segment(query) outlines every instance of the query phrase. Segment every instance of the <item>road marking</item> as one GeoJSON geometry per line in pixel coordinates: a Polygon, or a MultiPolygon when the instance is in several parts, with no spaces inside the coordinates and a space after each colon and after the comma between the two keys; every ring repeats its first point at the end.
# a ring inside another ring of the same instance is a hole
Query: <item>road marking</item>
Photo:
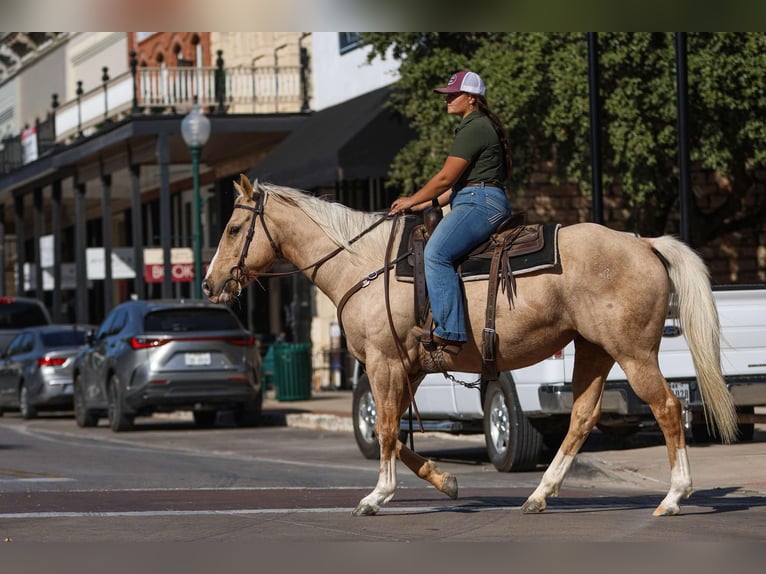
{"type": "MultiPolygon", "coordinates": [[[[203,510],[133,511],[107,512],[40,512],[18,513],[0,513],[0,519],[37,519],[60,518],[119,518],[142,517],[201,516],[227,516],[277,514],[351,513],[353,508],[284,508],[262,509],[203,510]]],[[[378,515],[434,512],[453,511],[457,507],[447,506],[427,506],[423,507],[392,507],[380,510],[378,515]]],[[[498,510],[520,510],[518,506],[489,507],[478,505],[457,506],[459,510],[473,509],[485,511],[498,510]]]]}
{"type": "Polygon", "coordinates": [[[58,478],[37,477],[35,478],[0,478],[0,483],[27,483],[31,482],[38,483],[46,483],[69,482],[75,482],[75,479],[71,478],[58,477],[58,478]]]}

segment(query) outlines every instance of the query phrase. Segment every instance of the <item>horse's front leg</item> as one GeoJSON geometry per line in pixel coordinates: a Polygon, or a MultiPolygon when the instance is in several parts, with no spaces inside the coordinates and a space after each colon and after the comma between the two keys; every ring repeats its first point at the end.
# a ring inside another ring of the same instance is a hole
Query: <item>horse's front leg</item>
{"type": "MultiPolygon", "coordinates": [[[[389,388],[379,388],[380,392],[374,387],[373,393],[375,397],[377,414],[376,429],[381,450],[379,476],[375,489],[361,500],[352,513],[356,516],[373,515],[379,511],[380,505],[386,503],[393,497],[396,487],[396,461],[398,436],[400,423],[399,410],[399,405],[401,401],[401,392],[389,384],[389,388]]],[[[371,382],[374,386],[380,381],[371,377],[371,382]]]]}
{"type": "Polygon", "coordinates": [[[376,515],[380,508],[380,505],[386,503],[393,497],[396,487],[396,452],[395,448],[388,447],[388,454],[384,455],[383,441],[381,439],[381,453],[379,479],[374,490],[360,501],[352,513],[355,516],[376,515]]]}
{"type": "Polygon", "coordinates": [[[434,462],[419,455],[400,442],[397,442],[397,453],[401,461],[414,473],[431,484],[441,492],[453,499],[457,499],[458,495],[458,483],[455,476],[447,472],[441,472],[434,462]]]}

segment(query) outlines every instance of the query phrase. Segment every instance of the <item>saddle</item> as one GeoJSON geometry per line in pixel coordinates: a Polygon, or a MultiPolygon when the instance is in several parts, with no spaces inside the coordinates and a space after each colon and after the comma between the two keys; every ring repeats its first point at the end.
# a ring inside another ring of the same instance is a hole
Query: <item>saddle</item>
{"type": "MultiPolygon", "coordinates": [[[[459,262],[458,270],[463,280],[487,280],[487,303],[481,348],[483,364],[482,373],[484,379],[489,381],[498,379],[496,355],[497,341],[495,322],[498,288],[505,292],[510,308],[514,305],[513,300],[516,290],[515,275],[554,266],[559,262],[556,246],[556,234],[560,225],[526,225],[526,212],[518,212],[501,223],[496,232],[483,243],[475,247],[464,260],[459,262]]],[[[409,232],[405,226],[405,237],[409,237],[408,241],[403,241],[401,248],[408,248],[412,254],[397,266],[396,272],[398,280],[408,280],[411,272],[411,279],[414,283],[415,310],[417,323],[426,333],[432,323],[425,277],[423,250],[432,230],[428,220],[422,225],[409,222],[409,232]]]]}

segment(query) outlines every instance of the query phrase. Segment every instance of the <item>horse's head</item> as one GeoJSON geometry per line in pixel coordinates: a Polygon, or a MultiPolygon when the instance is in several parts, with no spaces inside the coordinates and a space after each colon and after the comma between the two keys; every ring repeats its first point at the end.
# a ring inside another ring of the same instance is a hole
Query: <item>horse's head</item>
{"type": "Polygon", "coordinates": [[[203,291],[212,302],[229,302],[237,297],[245,286],[255,280],[257,273],[264,271],[281,255],[278,247],[266,224],[264,217],[265,191],[259,190],[257,180],[255,189],[247,177],[241,173],[239,183],[234,182],[234,186],[238,193],[232,215],[225,228],[216,252],[210,263],[202,284],[203,291]],[[261,229],[256,239],[256,228],[261,229]]]}

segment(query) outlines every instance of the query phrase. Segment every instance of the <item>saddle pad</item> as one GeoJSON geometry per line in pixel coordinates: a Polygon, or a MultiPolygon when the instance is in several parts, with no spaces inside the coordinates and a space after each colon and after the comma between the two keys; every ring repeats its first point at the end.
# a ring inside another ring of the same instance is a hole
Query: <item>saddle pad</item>
{"type": "MultiPolygon", "coordinates": [[[[514,276],[526,274],[556,266],[558,262],[557,235],[561,224],[544,224],[543,229],[544,246],[538,251],[517,256],[511,257],[511,266],[514,276]]],[[[471,257],[460,264],[461,277],[464,281],[477,280],[486,280],[489,275],[491,260],[485,257],[471,257]]],[[[408,258],[404,258],[397,263],[395,272],[397,280],[407,282],[414,282],[413,268],[408,258]]],[[[411,230],[419,223],[416,217],[406,219],[403,240],[399,247],[399,256],[404,255],[409,248],[408,240],[411,230]]]]}

